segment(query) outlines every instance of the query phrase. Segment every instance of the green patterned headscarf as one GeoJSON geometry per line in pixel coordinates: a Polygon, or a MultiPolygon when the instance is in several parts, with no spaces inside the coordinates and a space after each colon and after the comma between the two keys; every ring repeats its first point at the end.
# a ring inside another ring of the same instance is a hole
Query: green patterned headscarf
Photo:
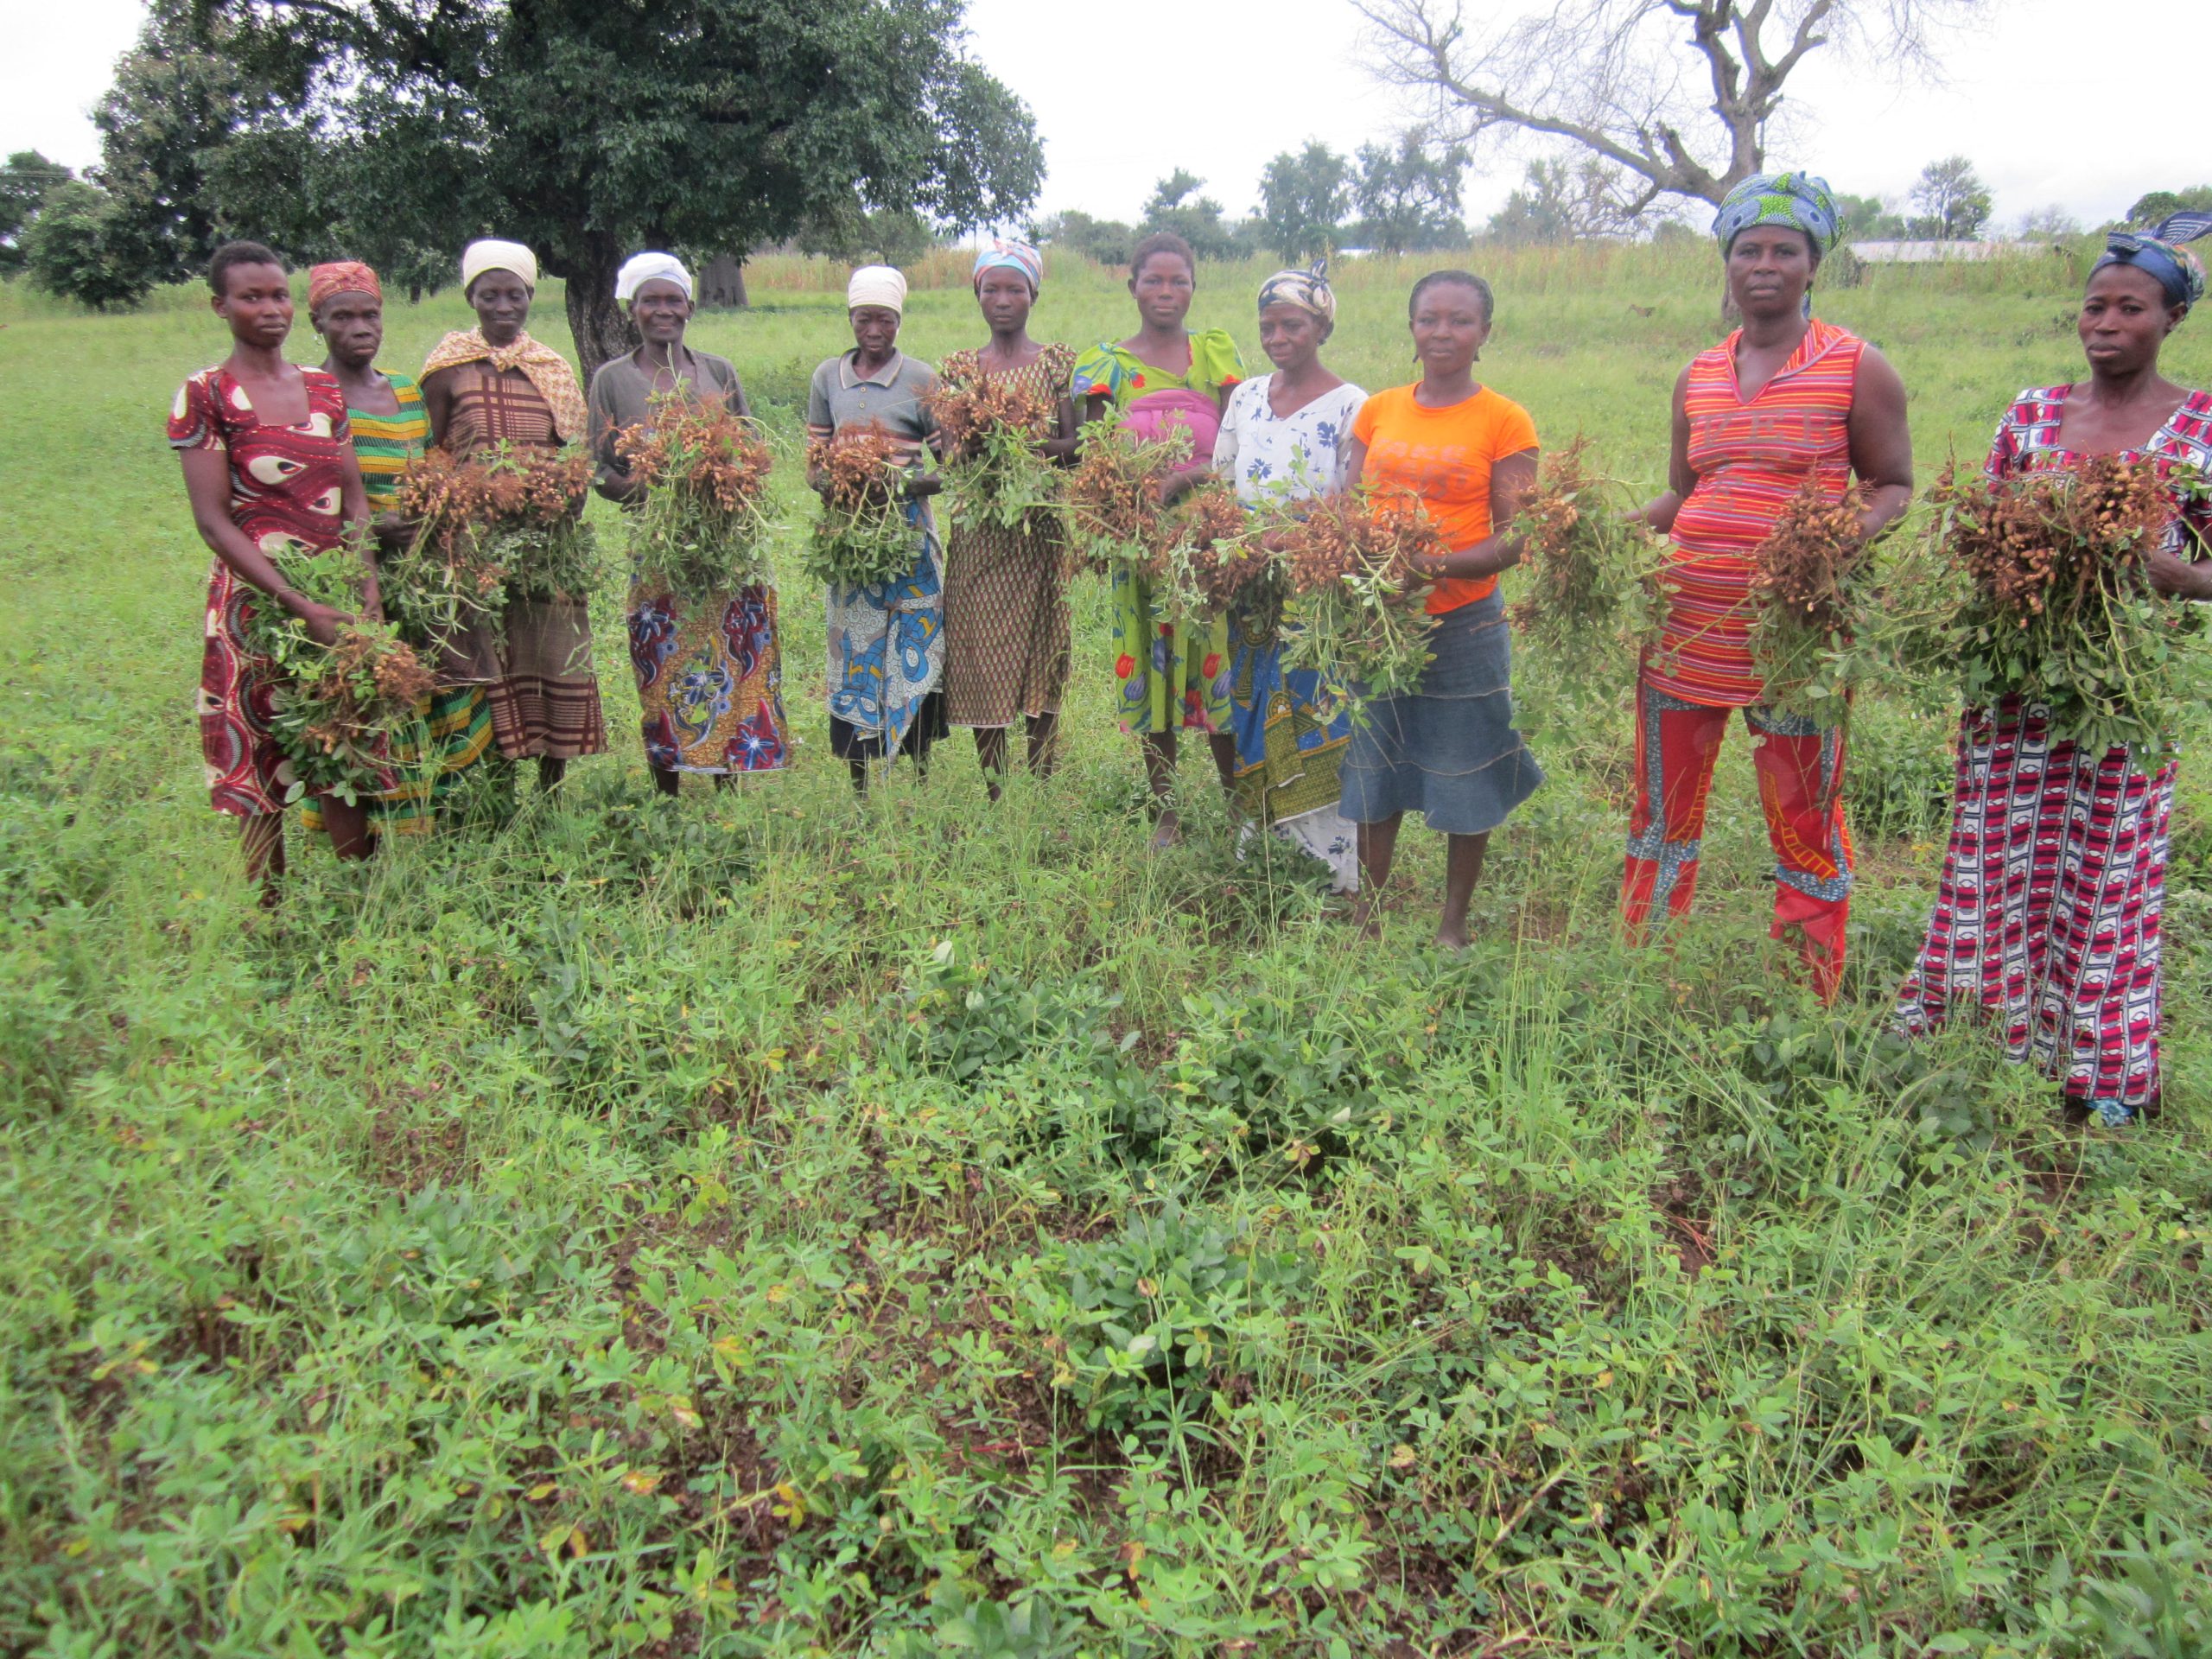
{"type": "Polygon", "coordinates": [[[1802,172],[1756,175],[1744,179],[1729,191],[1718,211],[1713,230],[1725,256],[1740,233],[1757,226],[1781,226],[1803,232],[1811,241],[1815,259],[1824,256],[1836,245],[1840,226],[1835,204],[1826,180],[1802,172]]]}

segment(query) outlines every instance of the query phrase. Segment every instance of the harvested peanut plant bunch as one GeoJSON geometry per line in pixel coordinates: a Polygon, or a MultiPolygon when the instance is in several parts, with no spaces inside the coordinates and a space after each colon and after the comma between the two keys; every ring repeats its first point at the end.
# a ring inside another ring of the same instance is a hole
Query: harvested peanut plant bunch
{"type": "Polygon", "coordinates": [[[1751,587],[1755,605],[1750,633],[1753,658],[1765,680],[1768,703],[1827,728],[1847,721],[1851,696],[1878,671],[1878,661],[1867,637],[1872,604],[1872,548],[1864,531],[1864,490],[1853,484],[1837,495],[1815,479],[1808,479],[1754,550],[1751,587]]]}
{"type": "Polygon", "coordinates": [[[772,454],[753,422],[718,403],[673,393],[653,401],[650,423],[624,429],[615,439],[616,453],[629,463],[631,475],[647,492],[634,521],[632,544],[637,582],[647,591],[696,602],[772,578],[769,549],[773,525],[766,506],[772,454]]]}
{"type": "Polygon", "coordinates": [[[1350,702],[1357,720],[1367,701],[1416,692],[1431,657],[1427,643],[1428,580],[1417,573],[1416,561],[1447,555],[1449,543],[1416,498],[1404,492],[1361,491],[1301,502],[1276,535],[1297,606],[1296,621],[1284,630],[1286,660],[1319,671],[1331,694],[1350,702]]]}
{"type": "MultiPolygon", "coordinates": [[[[1971,587],[1953,632],[1961,696],[1970,707],[1986,707],[2008,696],[2047,707],[2053,741],[2070,740],[2092,754],[2126,746],[2145,765],[2171,753],[2179,732],[2199,722],[2208,699],[2208,657],[2202,608],[2168,601],[2151,588],[2145,560],[2174,531],[2176,480],[2162,477],[2157,461],[2092,456],[2073,471],[2052,470],[1995,481],[1945,470],[1930,497],[1939,509],[1929,534],[1969,576],[1971,587]]],[[[2202,498],[2208,481],[2192,475],[2180,479],[2180,493],[2202,498]]],[[[2204,556],[2202,544],[2182,548],[2183,556],[2204,556]]]]}
{"type": "Polygon", "coordinates": [[[357,614],[358,620],[340,625],[334,642],[327,646],[312,639],[302,622],[270,596],[256,596],[245,613],[248,642],[276,666],[270,728],[292,766],[291,798],[330,793],[350,804],[389,785],[391,740],[419,724],[418,702],[434,689],[433,677],[390,624],[359,617],[365,568],[358,548],[347,546],[320,553],[280,552],[272,560],[289,585],[313,601],[357,614]]]}
{"type": "Polygon", "coordinates": [[[420,640],[440,639],[481,616],[496,615],[512,598],[587,600],[604,578],[596,538],[579,516],[592,476],[588,455],[579,448],[554,451],[501,444],[462,461],[438,449],[411,463],[399,481],[399,507],[417,526],[410,552],[390,563],[385,575],[394,615],[420,640]]]}
{"type": "Polygon", "coordinates": [[[1052,433],[1057,410],[1056,402],[1029,389],[1016,374],[988,374],[977,352],[966,351],[945,359],[941,384],[925,399],[953,457],[944,467],[947,507],[957,520],[1014,531],[1035,531],[1047,526],[1058,492],[1058,476],[1040,446],[1052,433]]]}
{"type": "Polygon", "coordinates": [[[1660,610],[1657,575],[1663,563],[1663,546],[1632,512],[1626,489],[1596,468],[1588,437],[1580,434],[1567,448],[1544,456],[1537,490],[1515,519],[1511,532],[1523,543],[1522,562],[1513,582],[1520,594],[1510,610],[1510,621],[1565,683],[1627,686],[1632,681],[1645,646],[1655,635],[1660,610]]]}
{"type": "Polygon", "coordinates": [[[1190,435],[1179,428],[1161,438],[1144,439],[1116,424],[1095,421],[1084,429],[1077,462],[1065,480],[1064,496],[1070,548],[1093,569],[1103,575],[1121,568],[1144,582],[1164,581],[1169,575],[1166,556],[1174,541],[1173,532],[1164,524],[1161,491],[1170,474],[1191,460],[1190,435]]]}
{"type": "Polygon", "coordinates": [[[1167,554],[1170,588],[1186,600],[1192,614],[1205,619],[1235,612],[1241,639],[1264,646],[1277,641],[1288,590],[1287,573],[1280,556],[1264,545],[1258,525],[1225,480],[1210,476],[1192,489],[1169,515],[1167,529],[1173,537],[1167,554]]]}
{"type": "Polygon", "coordinates": [[[918,562],[918,530],[909,518],[903,491],[906,474],[899,443],[882,427],[850,426],[827,440],[810,440],[807,454],[809,472],[826,480],[822,514],[816,522],[809,542],[807,568],[811,577],[831,586],[862,588],[895,581],[912,572],[918,562]]]}

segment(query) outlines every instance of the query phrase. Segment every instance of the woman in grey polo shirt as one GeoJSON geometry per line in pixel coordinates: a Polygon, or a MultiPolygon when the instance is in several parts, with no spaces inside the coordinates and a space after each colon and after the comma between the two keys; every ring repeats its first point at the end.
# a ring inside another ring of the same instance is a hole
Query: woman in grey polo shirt
{"type": "Polygon", "coordinates": [[[872,265],[853,273],[847,303],[856,346],[819,365],[811,379],[807,420],[809,438],[827,439],[845,427],[876,425],[890,435],[916,473],[907,483],[906,514],[915,531],[916,565],[899,580],[859,587],[830,586],[827,595],[829,707],[831,748],[848,760],[856,788],[866,789],[869,761],[899,753],[911,754],[924,771],[930,743],[947,732],[942,685],[944,657],[943,558],[928,499],[942,485],[929,464],[937,429],[923,399],[939,382],[934,369],[900,353],[896,343],[906,295],[906,281],[895,268],[872,265]]]}

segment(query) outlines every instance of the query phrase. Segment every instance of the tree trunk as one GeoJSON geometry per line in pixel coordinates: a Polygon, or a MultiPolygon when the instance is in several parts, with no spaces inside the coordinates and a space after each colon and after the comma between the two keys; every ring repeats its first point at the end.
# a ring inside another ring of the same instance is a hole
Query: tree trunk
{"type": "Polygon", "coordinates": [[[705,261],[696,274],[697,288],[694,301],[699,308],[709,309],[746,308],[748,303],[741,256],[723,252],[705,261]]]}
{"type": "Polygon", "coordinates": [[[619,244],[601,236],[587,237],[577,257],[565,261],[566,310],[583,383],[587,385],[601,365],[632,349],[637,340],[630,322],[613,296],[614,283],[623,260],[619,244]]]}

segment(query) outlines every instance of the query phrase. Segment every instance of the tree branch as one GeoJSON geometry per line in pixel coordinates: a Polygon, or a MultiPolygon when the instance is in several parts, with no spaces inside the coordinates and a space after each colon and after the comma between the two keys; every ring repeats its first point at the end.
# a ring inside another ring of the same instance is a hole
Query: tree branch
{"type": "Polygon", "coordinates": [[[1370,30],[1370,54],[1378,74],[1433,104],[1434,120],[1453,124],[1466,137],[1503,127],[1568,142],[1669,192],[1714,200],[1762,164],[1768,123],[1782,104],[1788,82],[1811,54],[1828,46],[1890,69],[1925,57],[1929,20],[1937,11],[1967,13],[1986,7],[1987,0],[1547,0],[1499,32],[1471,34],[1459,0],[1351,0],[1370,30]],[[1766,30],[1782,37],[1770,50],[1766,30]]]}

